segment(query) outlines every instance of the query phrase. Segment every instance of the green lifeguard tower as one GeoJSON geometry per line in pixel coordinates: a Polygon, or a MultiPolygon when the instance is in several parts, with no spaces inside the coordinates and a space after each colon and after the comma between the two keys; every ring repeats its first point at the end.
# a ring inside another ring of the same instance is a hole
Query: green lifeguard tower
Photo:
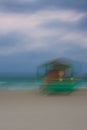
{"type": "MultiPolygon", "coordinates": [[[[48,62],[39,66],[37,70],[37,74],[38,74],[40,79],[42,79],[42,85],[40,86],[41,90],[41,92],[43,92],[47,94],[56,93],[62,93],[60,92],[64,93],[67,92],[65,93],[70,93],[75,90],[76,90],[76,89],[78,86],[80,82],[80,81],[76,76],[76,74],[74,70],[76,65],[77,65],[77,63],[71,60],[64,58],[61,58],[51,61],[48,62]],[[40,75],[40,71],[42,72],[40,75]]],[[[77,67],[78,69],[78,66],[77,67]]]]}

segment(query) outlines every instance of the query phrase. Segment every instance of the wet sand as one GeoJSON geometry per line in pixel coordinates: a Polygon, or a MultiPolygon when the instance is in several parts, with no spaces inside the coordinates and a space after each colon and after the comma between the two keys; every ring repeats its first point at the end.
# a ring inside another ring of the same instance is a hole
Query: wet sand
{"type": "Polygon", "coordinates": [[[51,96],[41,95],[40,93],[33,91],[0,91],[0,130],[87,130],[87,91],[82,91],[77,91],[73,93],[70,95],[57,95],[51,96]]]}

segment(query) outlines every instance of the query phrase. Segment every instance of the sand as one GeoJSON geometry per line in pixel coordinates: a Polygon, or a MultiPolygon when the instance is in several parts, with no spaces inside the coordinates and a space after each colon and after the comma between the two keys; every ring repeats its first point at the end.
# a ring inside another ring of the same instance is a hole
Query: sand
{"type": "Polygon", "coordinates": [[[73,94],[66,96],[68,95],[62,95],[50,96],[42,95],[37,92],[33,91],[0,91],[0,130],[87,130],[87,91],[80,91],[74,92],[73,94]]]}

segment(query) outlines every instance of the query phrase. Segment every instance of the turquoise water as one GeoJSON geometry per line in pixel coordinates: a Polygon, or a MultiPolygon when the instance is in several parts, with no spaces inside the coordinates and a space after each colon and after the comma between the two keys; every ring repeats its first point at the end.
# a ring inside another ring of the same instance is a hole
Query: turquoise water
{"type": "MultiPolygon", "coordinates": [[[[39,89],[39,88],[41,84],[41,80],[39,79],[38,81],[37,78],[33,77],[26,76],[22,77],[24,76],[17,76],[19,77],[15,76],[10,77],[12,76],[7,77],[9,76],[3,76],[5,77],[0,77],[0,90],[4,90],[2,89],[7,90],[16,90],[20,89],[18,90],[22,89],[20,90],[25,89],[23,90],[27,89],[31,90],[29,89],[39,89]]],[[[83,80],[79,86],[79,89],[87,89],[87,80],[83,80]]]]}
{"type": "Polygon", "coordinates": [[[35,78],[31,78],[27,76],[28,77],[23,77],[19,76],[21,77],[0,77],[0,89],[4,89],[7,90],[5,89],[10,90],[24,89],[38,89],[41,83],[40,82],[40,81],[35,78]]]}

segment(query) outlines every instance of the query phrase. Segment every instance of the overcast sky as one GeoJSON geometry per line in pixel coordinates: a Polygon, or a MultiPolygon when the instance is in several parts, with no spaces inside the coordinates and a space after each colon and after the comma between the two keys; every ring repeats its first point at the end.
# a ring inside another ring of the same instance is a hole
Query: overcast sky
{"type": "Polygon", "coordinates": [[[0,72],[35,72],[38,65],[48,60],[49,60],[61,57],[66,57],[77,60],[82,61],[87,63],[87,10],[87,0],[0,0],[0,72]]]}

